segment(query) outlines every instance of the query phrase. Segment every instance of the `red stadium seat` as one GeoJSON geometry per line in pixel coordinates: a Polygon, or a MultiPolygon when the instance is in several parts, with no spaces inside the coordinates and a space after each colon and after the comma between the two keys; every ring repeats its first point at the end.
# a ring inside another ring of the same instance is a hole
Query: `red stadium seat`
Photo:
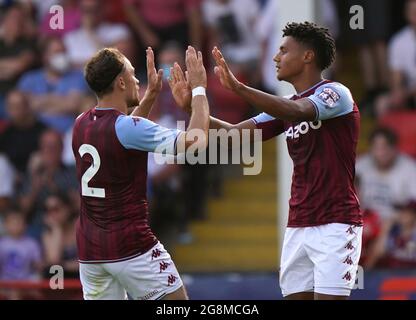
{"type": "Polygon", "coordinates": [[[416,158],[416,111],[401,111],[388,114],[381,119],[380,124],[383,126],[393,129],[397,134],[399,138],[399,149],[403,152],[415,158],[416,158]]]}

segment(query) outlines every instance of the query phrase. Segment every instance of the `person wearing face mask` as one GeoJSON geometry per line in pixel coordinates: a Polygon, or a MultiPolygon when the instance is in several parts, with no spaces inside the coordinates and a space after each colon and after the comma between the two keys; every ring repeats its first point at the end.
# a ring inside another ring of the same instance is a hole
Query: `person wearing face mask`
{"type": "Polygon", "coordinates": [[[18,84],[19,90],[27,94],[32,108],[42,121],[48,126],[62,133],[64,133],[71,128],[79,108],[88,91],[86,84],[81,71],[72,69],[64,44],[59,38],[47,38],[44,43],[42,48],[43,58],[43,68],[29,72],[23,75],[18,84]]]}

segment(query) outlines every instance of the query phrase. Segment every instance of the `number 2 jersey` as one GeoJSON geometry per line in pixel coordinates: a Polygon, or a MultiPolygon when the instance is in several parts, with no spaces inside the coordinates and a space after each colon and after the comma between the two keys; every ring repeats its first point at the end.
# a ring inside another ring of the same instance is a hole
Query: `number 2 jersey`
{"type": "Polygon", "coordinates": [[[357,225],[362,225],[362,215],[354,186],[356,149],[359,135],[360,121],[359,111],[348,88],[339,83],[324,80],[308,90],[289,99],[294,100],[306,98],[315,106],[317,116],[315,121],[295,122],[283,121],[264,113],[252,118],[258,129],[262,129],[264,141],[281,134],[285,133],[289,152],[294,164],[294,169],[292,180],[288,227],[307,227],[333,223],[341,223],[357,225]]]}
{"type": "Polygon", "coordinates": [[[77,223],[77,243],[79,259],[81,263],[97,263],[121,261],[132,258],[146,252],[158,242],[149,226],[148,217],[148,205],[146,197],[147,171],[148,152],[152,152],[159,148],[170,154],[174,154],[177,136],[182,131],[167,129],[144,118],[128,116],[114,109],[105,109],[93,108],[78,117],[74,125],[72,147],[76,160],[77,176],[80,186],[81,200],[80,217],[77,223]]]}

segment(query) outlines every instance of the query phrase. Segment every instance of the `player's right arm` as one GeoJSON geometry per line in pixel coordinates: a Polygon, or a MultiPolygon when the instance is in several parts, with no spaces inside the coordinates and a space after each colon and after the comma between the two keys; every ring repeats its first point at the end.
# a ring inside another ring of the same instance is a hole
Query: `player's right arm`
{"type": "MultiPolygon", "coordinates": [[[[201,148],[205,149],[208,143],[209,115],[209,104],[206,95],[197,95],[191,98],[190,110],[191,118],[186,132],[180,134],[178,138],[178,153],[182,153],[192,144],[197,143],[199,149],[201,148]]],[[[207,78],[206,71],[204,66],[201,52],[197,53],[193,47],[189,46],[186,52],[187,82],[191,90],[200,87],[206,89],[207,85],[207,78]]]]}
{"type": "MultiPolygon", "coordinates": [[[[121,144],[127,149],[132,149],[160,153],[172,154],[183,153],[191,146],[197,150],[204,150],[207,146],[208,140],[209,118],[209,107],[207,99],[205,95],[198,95],[192,98],[191,105],[191,117],[188,127],[186,131],[165,128],[145,118],[139,117],[120,115],[116,122],[116,134],[121,144]]],[[[191,88],[202,87],[206,88],[206,72],[203,64],[202,55],[199,51],[198,55],[193,47],[189,47],[186,54],[186,61],[188,72],[188,82],[191,88]]]]}

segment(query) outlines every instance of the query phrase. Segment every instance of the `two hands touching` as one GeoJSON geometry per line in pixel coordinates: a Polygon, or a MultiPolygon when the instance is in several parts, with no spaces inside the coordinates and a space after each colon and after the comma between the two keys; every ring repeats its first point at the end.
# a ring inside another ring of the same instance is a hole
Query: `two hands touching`
{"type": "MultiPolygon", "coordinates": [[[[171,72],[168,82],[176,103],[186,112],[191,113],[192,89],[199,87],[207,88],[207,74],[203,62],[202,53],[189,46],[186,52],[186,69],[185,73],[177,62],[170,70],[171,72]]],[[[140,105],[141,109],[147,109],[147,105],[151,105],[162,88],[163,70],[156,70],[155,66],[153,50],[149,47],[146,51],[147,59],[147,70],[148,86],[140,105]]],[[[226,88],[230,90],[236,90],[241,84],[232,73],[219,49],[215,46],[212,52],[216,65],[214,71],[220,80],[221,84],[226,88]]]]}
{"type": "MultiPolygon", "coordinates": [[[[190,46],[186,52],[186,63],[187,71],[184,73],[179,64],[175,63],[171,70],[171,75],[168,81],[171,90],[176,103],[184,110],[189,113],[191,112],[192,89],[193,89],[199,86],[206,88],[207,84],[207,78],[205,69],[203,65],[202,55],[201,52],[196,53],[195,49],[190,46]]],[[[236,90],[241,84],[236,78],[228,66],[222,54],[218,48],[215,46],[212,52],[216,65],[214,71],[220,80],[221,84],[226,88],[230,90],[236,90]]]]}

